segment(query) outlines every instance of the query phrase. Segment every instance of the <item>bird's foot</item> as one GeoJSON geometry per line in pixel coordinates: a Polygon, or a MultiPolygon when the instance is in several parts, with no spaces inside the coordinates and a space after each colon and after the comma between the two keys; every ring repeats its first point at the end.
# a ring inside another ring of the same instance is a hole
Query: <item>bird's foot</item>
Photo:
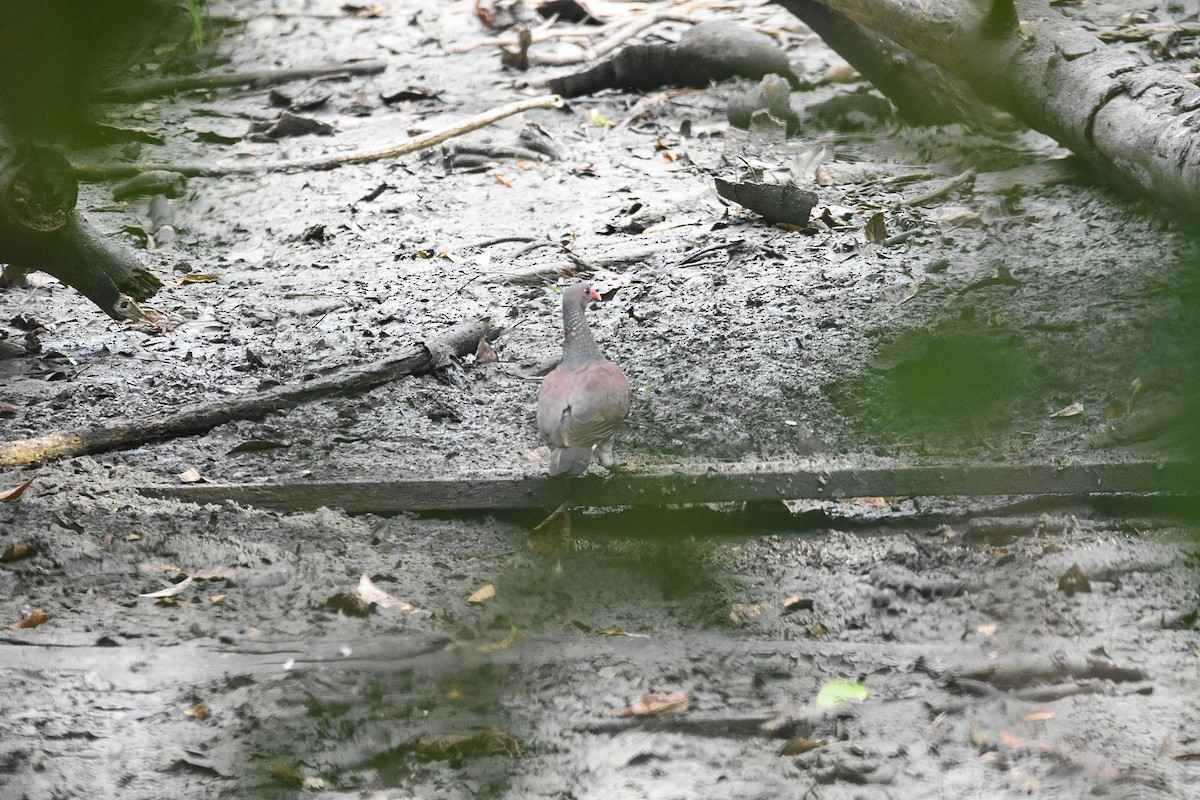
{"type": "Polygon", "coordinates": [[[628,461],[618,464],[615,461],[607,464],[602,464],[605,470],[604,478],[606,481],[617,476],[632,474],[634,471],[634,465],[628,461]]]}

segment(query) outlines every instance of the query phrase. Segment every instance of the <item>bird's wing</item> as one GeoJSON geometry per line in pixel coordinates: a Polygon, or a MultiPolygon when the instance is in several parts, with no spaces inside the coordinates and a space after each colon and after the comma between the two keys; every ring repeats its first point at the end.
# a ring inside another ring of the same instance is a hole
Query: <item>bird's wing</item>
{"type": "Polygon", "coordinates": [[[560,369],[556,369],[544,377],[540,391],[537,418],[539,433],[544,441],[552,446],[561,447],[565,445],[565,439],[570,425],[569,406],[572,389],[572,378],[570,374],[560,369]]]}
{"type": "Polygon", "coordinates": [[[569,419],[563,442],[569,446],[599,443],[608,439],[617,432],[629,411],[630,401],[630,390],[628,381],[618,368],[609,361],[591,363],[576,373],[570,391],[567,411],[569,419]]]}

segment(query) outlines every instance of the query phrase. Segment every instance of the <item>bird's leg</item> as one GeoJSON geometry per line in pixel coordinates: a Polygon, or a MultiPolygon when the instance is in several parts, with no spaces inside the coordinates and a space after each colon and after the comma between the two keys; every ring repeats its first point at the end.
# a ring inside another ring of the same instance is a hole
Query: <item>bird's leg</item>
{"type": "Polygon", "coordinates": [[[616,464],[613,452],[613,439],[610,438],[596,445],[595,453],[598,463],[610,471],[615,470],[616,464]]]}

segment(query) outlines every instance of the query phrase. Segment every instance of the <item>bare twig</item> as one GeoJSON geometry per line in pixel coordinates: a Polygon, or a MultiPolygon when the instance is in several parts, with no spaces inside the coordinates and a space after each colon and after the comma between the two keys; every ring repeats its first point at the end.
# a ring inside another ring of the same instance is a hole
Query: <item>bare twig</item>
{"type": "Polygon", "coordinates": [[[657,105],[679,97],[706,91],[701,89],[684,88],[682,89],[674,89],[641,98],[623,119],[614,126],[614,130],[619,130],[648,115],[649,111],[657,105]]]}
{"type": "Polygon", "coordinates": [[[962,186],[972,182],[977,174],[972,170],[968,170],[939,186],[922,194],[901,201],[900,206],[917,206],[951,192],[962,186]]]}
{"type": "Polygon", "coordinates": [[[406,376],[426,373],[440,367],[449,355],[463,356],[474,352],[481,337],[498,335],[498,331],[482,320],[457,324],[443,335],[424,343],[415,343],[394,358],[294,385],[287,385],[229,400],[194,405],[166,415],[144,419],[116,420],[86,428],[57,432],[33,439],[21,440],[0,444],[0,467],[23,466],[53,458],[82,455],[132,447],[149,442],[201,434],[229,421],[261,418],[267,414],[325,397],[354,394],[406,376]]]}
{"type": "Polygon", "coordinates": [[[1193,36],[1200,35],[1200,24],[1194,23],[1186,23],[1177,25],[1152,24],[1133,26],[1111,30],[1098,31],[1094,33],[1101,41],[1110,42],[1125,42],[1142,41],[1163,34],[1169,34],[1181,36],[1193,36]]]}
{"type": "Polygon", "coordinates": [[[278,84],[298,80],[341,74],[363,75],[380,73],[386,69],[386,63],[378,59],[344,64],[319,65],[298,68],[277,70],[259,70],[226,74],[217,74],[172,78],[147,81],[106,89],[97,94],[96,100],[112,102],[133,102],[189,90],[222,88],[250,84],[261,86],[278,84]]]}
{"type": "MultiPolygon", "coordinates": [[[[550,23],[546,23],[533,30],[531,41],[535,43],[556,40],[582,38],[591,38],[609,31],[615,26],[611,25],[586,29],[576,29],[557,31],[547,29],[550,23]]],[[[510,36],[488,38],[479,40],[470,44],[457,46],[451,51],[457,53],[465,53],[483,47],[516,47],[520,44],[516,35],[510,36]]]]}
{"type": "Polygon", "coordinates": [[[562,101],[558,95],[546,95],[510,103],[471,117],[458,124],[407,139],[386,148],[305,158],[266,161],[166,164],[73,164],[74,171],[81,179],[97,181],[130,176],[149,170],[169,170],[189,176],[215,177],[232,174],[251,174],[272,171],[315,170],[331,169],[348,164],[364,163],[402,156],[428,148],[486,126],[509,116],[540,108],[560,107],[562,101]]]}
{"type": "Polygon", "coordinates": [[[600,42],[596,46],[576,55],[536,55],[530,60],[536,64],[552,66],[564,66],[594,60],[615,50],[631,38],[660,22],[673,21],[696,25],[697,20],[689,16],[677,14],[647,14],[633,19],[625,23],[607,38],[600,42]]]}

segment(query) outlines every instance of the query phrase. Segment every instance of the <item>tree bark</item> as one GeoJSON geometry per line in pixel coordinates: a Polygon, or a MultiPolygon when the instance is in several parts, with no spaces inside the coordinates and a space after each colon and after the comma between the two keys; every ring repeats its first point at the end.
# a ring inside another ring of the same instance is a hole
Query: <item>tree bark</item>
{"type": "Polygon", "coordinates": [[[978,122],[991,125],[1000,114],[991,106],[981,101],[974,91],[961,79],[874,31],[847,18],[816,0],[789,0],[783,4],[813,30],[828,45],[893,102],[902,118],[913,124],[922,125],[978,122]]]}
{"type": "MultiPolygon", "coordinates": [[[[142,315],[135,301],[151,296],[161,285],[157,278],[142,268],[132,251],[114,242],[107,241],[86,223],[75,209],[77,198],[77,184],[70,164],[56,151],[40,146],[15,146],[0,142],[0,262],[12,265],[12,274],[36,269],[47,272],[82,293],[109,315],[117,319],[135,319],[142,315]]],[[[10,281],[13,275],[6,272],[5,281],[10,281]]]]}
{"type": "Polygon", "coordinates": [[[78,212],[72,212],[66,224],[54,233],[0,242],[0,261],[15,265],[22,271],[39,270],[49,274],[77,290],[114,319],[139,319],[143,315],[136,301],[151,297],[162,285],[160,280],[142,266],[131,249],[120,243],[106,238],[89,225],[78,212]]]}
{"type": "MultiPolygon", "coordinates": [[[[1152,196],[1194,215],[1200,214],[1200,149],[1195,131],[1200,125],[1200,90],[1175,72],[1144,65],[1134,57],[1109,50],[1096,37],[1037,0],[995,0],[989,5],[957,0],[818,0],[825,8],[887,38],[963,80],[983,99],[1069,147],[1096,173],[1120,189],[1152,196]]],[[[783,5],[803,17],[804,0],[778,0],[783,5]]]]}

